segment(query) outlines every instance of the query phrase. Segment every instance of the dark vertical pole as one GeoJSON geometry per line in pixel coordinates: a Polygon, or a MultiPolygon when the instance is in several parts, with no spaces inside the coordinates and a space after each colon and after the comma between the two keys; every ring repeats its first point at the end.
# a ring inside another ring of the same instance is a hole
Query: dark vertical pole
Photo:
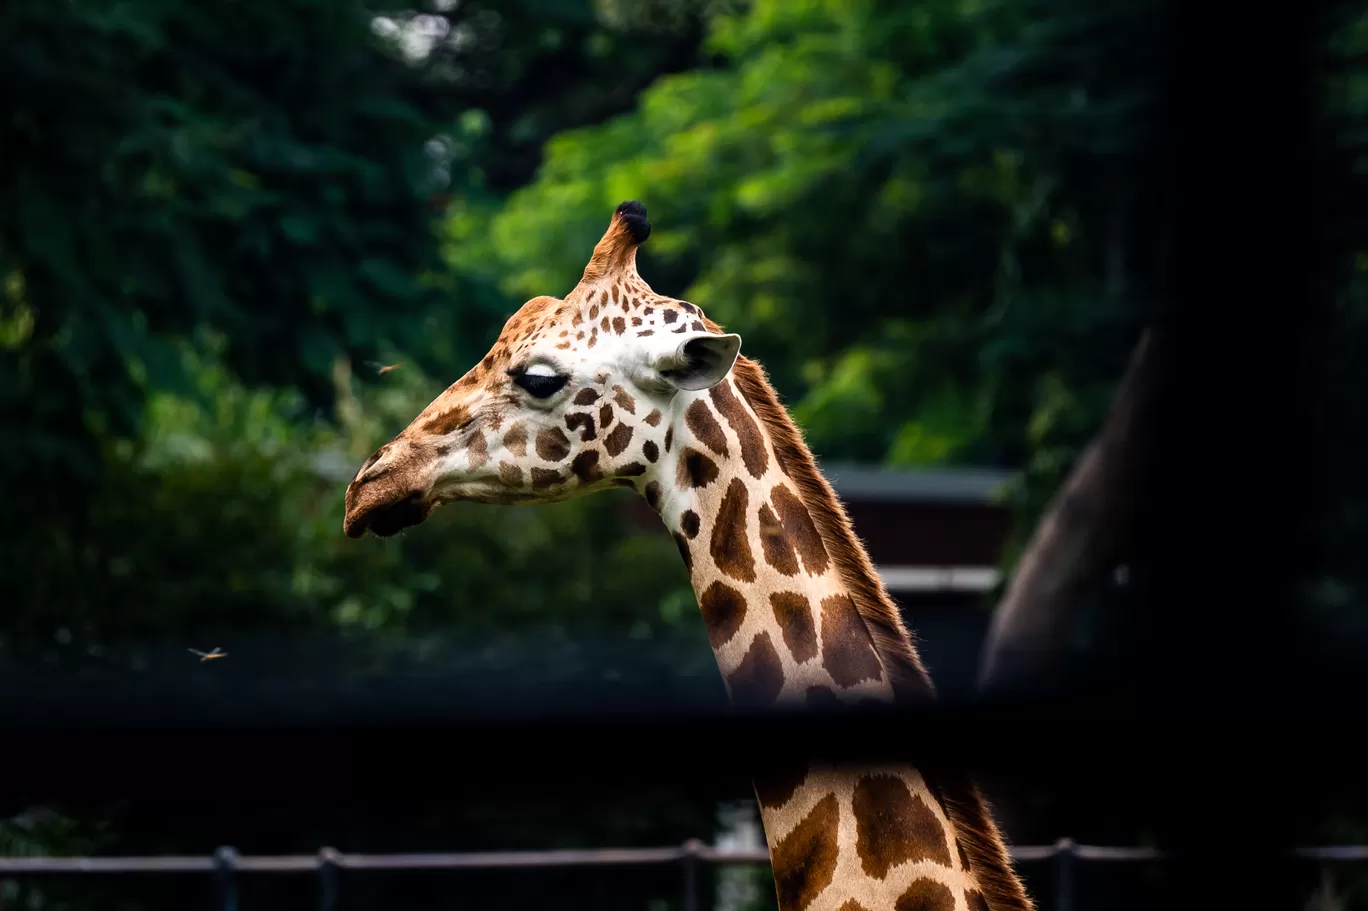
{"type": "Polygon", "coordinates": [[[683,844],[684,854],[681,861],[684,881],[684,911],[700,911],[700,883],[702,843],[695,839],[690,839],[683,844]]]}
{"type": "Polygon", "coordinates": [[[1073,911],[1074,903],[1074,869],[1076,861],[1076,845],[1072,839],[1064,838],[1056,842],[1056,852],[1057,888],[1056,907],[1057,911],[1073,911]]]}
{"type": "Polygon", "coordinates": [[[237,898],[235,878],[238,855],[233,847],[224,846],[217,849],[214,855],[216,903],[219,911],[237,911],[237,898]]]}
{"type": "Polygon", "coordinates": [[[330,847],[324,847],[319,851],[318,865],[320,893],[320,911],[337,911],[340,904],[340,877],[339,873],[341,858],[340,852],[330,847]]]}

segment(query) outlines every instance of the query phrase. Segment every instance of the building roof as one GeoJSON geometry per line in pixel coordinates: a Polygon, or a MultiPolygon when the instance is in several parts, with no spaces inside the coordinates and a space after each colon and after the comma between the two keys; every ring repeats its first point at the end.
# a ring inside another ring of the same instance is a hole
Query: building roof
{"type": "Polygon", "coordinates": [[[995,503],[1005,487],[1016,478],[1016,473],[998,469],[970,468],[900,469],[868,464],[846,463],[831,463],[822,466],[822,470],[842,499],[847,501],[920,502],[995,503]]]}

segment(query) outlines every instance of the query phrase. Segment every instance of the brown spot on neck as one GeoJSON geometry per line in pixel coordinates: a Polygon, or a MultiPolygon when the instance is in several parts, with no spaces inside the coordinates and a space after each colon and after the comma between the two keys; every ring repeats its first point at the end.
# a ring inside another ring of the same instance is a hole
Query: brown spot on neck
{"type": "Polygon", "coordinates": [[[868,629],[861,619],[849,596],[844,594],[826,597],[820,604],[821,618],[822,662],[838,686],[851,687],[865,680],[882,680],[882,666],[868,629]]]}
{"type": "Polygon", "coordinates": [[[762,504],[758,513],[759,535],[766,562],[783,576],[795,576],[799,570],[797,558],[788,535],[768,504],[762,504]]]}
{"type": "Polygon", "coordinates": [[[700,530],[701,524],[701,520],[698,514],[692,510],[686,510],[681,517],[680,523],[682,531],[691,539],[697,536],[700,530]]]}
{"type": "Polygon", "coordinates": [[[791,799],[808,776],[808,768],[805,763],[789,767],[768,769],[756,775],[753,786],[756,791],[758,800],[762,807],[771,808],[781,807],[791,799]]]}
{"type": "Polygon", "coordinates": [[[870,911],[854,899],[849,899],[836,910],[838,911],[870,911]]]}
{"type": "Polygon", "coordinates": [[[765,706],[775,703],[783,686],[784,678],[781,661],[768,632],[761,632],[753,639],[749,648],[738,665],[727,678],[731,690],[732,700],[735,704],[743,706],[765,706]]]}
{"type": "Polygon", "coordinates": [[[725,458],[728,454],[726,437],[720,425],[716,420],[706,402],[700,398],[689,405],[685,413],[686,424],[695,437],[709,449],[718,455],[725,458]]]}
{"type": "Polygon", "coordinates": [[[820,574],[825,572],[830,562],[827,550],[810,512],[800,499],[786,485],[780,484],[773,488],[771,498],[786,539],[799,557],[808,573],[820,574]]]}
{"type": "Polygon", "coordinates": [[[717,568],[724,574],[739,581],[749,583],[754,581],[756,576],[753,556],[749,545],[747,529],[748,493],[745,484],[738,478],[733,478],[730,483],[719,507],[710,537],[710,553],[717,568]]]}
{"type": "MultiPolygon", "coordinates": [[[[703,489],[717,479],[719,472],[717,465],[707,456],[701,452],[690,447],[685,447],[677,472],[677,484],[682,489],[703,489]]],[[[669,438],[667,433],[667,445],[669,438]]]]}
{"type": "Polygon", "coordinates": [[[770,602],[785,643],[796,663],[801,664],[816,656],[818,652],[817,634],[809,600],[806,596],[796,592],[783,591],[771,593],[770,602]]]}
{"type": "Polygon", "coordinates": [[[757,424],[746,410],[742,402],[733,394],[730,382],[724,382],[711,387],[710,397],[736,435],[740,444],[743,464],[752,477],[759,480],[768,468],[768,455],[764,438],[757,424]]]}
{"type": "Polygon", "coordinates": [[[896,901],[894,911],[954,911],[955,905],[954,896],[948,887],[936,881],[927,879],[918,879],[911,882],[907,889],[896,901]]]}
{"type": "Polygon", "coordinates": [[[946,833],[934,813],[919,796],[912,794],[903,781],[890,775],[878,774],[862,778],[856,785],[852,800],[852,807],[856,823],[856,848],[865,874],[878,879],[884,879],[891,869],[901,864],[925,859],[950,867],[951,856],[946,833]]]}
{"type": "Polygon", "coordinates": [[[733,638],[744,622],[747,611],[745,598],[740,591],[720,581],[714,581],[698,599],[709,639],[714,650],[720,648],[733,638]]]}
{"type": "Polygon", "coordinates": [[[783,911],[804,911],[833,880],[839,853],[837,838],[839,823],[839,807],[836,795],[830,794],[820,800],[787,836],[772,847],[771,853],[779,908],[783,911]]]}

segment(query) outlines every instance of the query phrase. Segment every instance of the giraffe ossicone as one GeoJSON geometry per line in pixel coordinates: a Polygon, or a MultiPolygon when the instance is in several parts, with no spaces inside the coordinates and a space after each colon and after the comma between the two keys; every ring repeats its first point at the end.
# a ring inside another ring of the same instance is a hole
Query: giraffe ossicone
{"type": "MultiPolygon", "coordinates": [[[[488,354],[363,464],[347,489],[344,528],[349,537],[386,536],[423,522],[439,504],[461,500],[498,504],[554,502],[621,485],[635,489],[663,519],[689,572],[719,668],[732,701],[751,705],[887,702],[929,697],[935,693],[902,620],[835,496],[759,365],[741,354],[741,336],[725,332],[692,303],[656,294],[636,271],[636,250],[651,234],[644,205],[633,201],[617,206],[576,287],[563,298],[535,297],[510,318],[488,354]]],[[[765,771],[754,781],[782,911],[964,911],[1032,909],[987,806],[967,775],[922,772],[905,763],[861,766],[802,763],[789,772],[765,771]]]]}

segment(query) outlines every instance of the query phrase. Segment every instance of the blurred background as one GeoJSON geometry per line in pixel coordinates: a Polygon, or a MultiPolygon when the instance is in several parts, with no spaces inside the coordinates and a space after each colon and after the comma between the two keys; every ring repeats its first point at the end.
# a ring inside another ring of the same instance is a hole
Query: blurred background
{"type": "MultiPolygon", "coordinates": [[[[1165,178],[1175,145],[1161,102],[1171,38],[1155,3],[1070,0],[432,0],[406,8],[312,0],[11,0],[0,7],[0,698],[7,724],[333,723],[395,715],[421,720],[455,705],[491,711],[612,703],[711,709],[725,699],[692,592],[672,541],[627,491],[538,509],[452,505],[397,539],[350,541],[341,532],[343,491],[358,465],[488,350],[505,319],[530,296],[568,292],[619,201],[642,199],[655,226],[639,268],[657,291],[698,303],[763,363],[842,497],[946,694],[973,694],[995,649],[1024,636],[1030,674],[1091,680],[1127,666],[1132,619],[1123,528],[1144,490],[1124,452],[1146,430],[1144,334],[1171,284],[1180,195],[1165,178]],[[1041,545],[1037,573],[1076,582],[1064,598],[1028,576],[1008,592],[1041,519],[1064,488],[1085,505],[1067,547],[1041,545]],[[189,649],[229,653],[203,664],[189,649]]],[[[0,855],[257,853],[533,849],[709,844],[763,847],[744,773],[715,781],[526,795],[494,790],[411,806],[359,795],[269,804],[0,800],[0,855]]],[[[1327,300],[1309,412],[1332,447],[1302,436],[1301,415],[1268,408],[1258,438],[1315,451],[1314,478],[1334,493],[1305,527],[1317,558],[1297,572],[1298,607],[1344,656],[1366,650],[1368,361],[1355,356],[1368,328],[1368,246],[1343,239],[1322,255],[1327,300]]],[[[342,907],[541,907],[680,908],[678,872],[666,871],[349,874],[342,907]]],[[[1368,124],[1368,14],[1326,16],[1317,35],[1325,174],[1353,174],[1368,124]]],[[[216,908],[207,876],[0,879],[0,909],[216,908]]],[[[1012,842],[1144,845],[1151,834],[1137,818],[1106,816],[1051,794],[1012,792],[998,800],[1012,842]]],[[[1127,864],[1094,875],[1095,907],[1154,907],[1155,871],[1127,864]]],[[[773,906],[765,869],[710,878],[704,903],[733,911],[773,906]]],[[[243,909],[308,906],[317,887],[308,877],[244,884],[243,909]]],[[[1368,843],[1368,817],[1347,803],[1307,837],[1319,843],[1368,843]]],[[[1328,868],[1318,908],[1365,907],[1368,892],[1350,870],[1328,868]]]]}

